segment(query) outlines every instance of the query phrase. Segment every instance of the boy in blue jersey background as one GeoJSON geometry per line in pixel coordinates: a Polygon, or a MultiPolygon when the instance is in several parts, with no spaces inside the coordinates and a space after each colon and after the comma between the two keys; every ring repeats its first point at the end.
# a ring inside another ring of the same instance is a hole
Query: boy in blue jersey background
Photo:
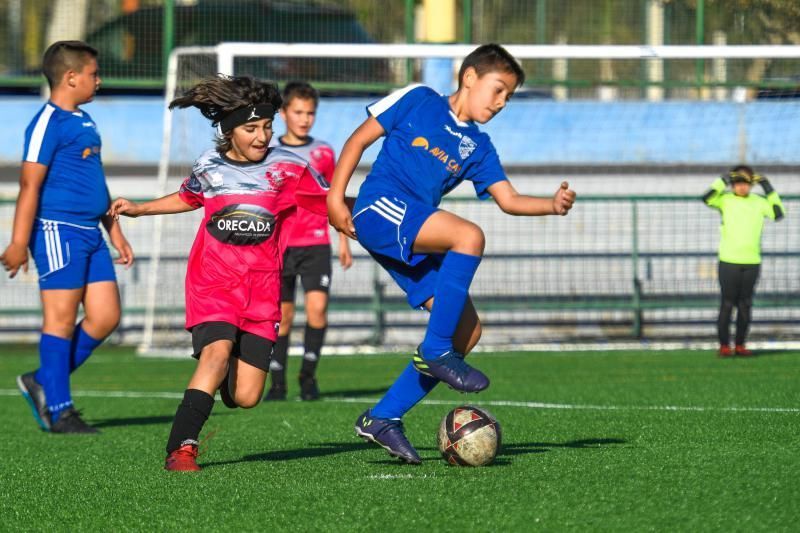
{"type": "Polygon", "coordinates": [[[458,91],[446,97],[423,85],[413,85],[392,94],[367,107],[368,117],[345,142],[328,195],[329,220],[335,228],[360,242],[404,290],[410,306],[430,310],[428,328],[415,356],[379,402],[356,419],[356,434],[385,448],[389,454],[411,464],[420,464],[420,457],[403,433],[401,418],[440,381],[461,392],[478,392],[489,386],[488,377],[465,362],[464,357],[477,343],[481,334],[481,324],[468,292],[484,251],[485,236],[478,225],[437,207],[443,196],[465,180],[471,181],[479,198],[492,197],[504,212],[514,215],[566,215],[573,205],[575,194],[564,181],[551,199],[519,194],[506,177],[490,138],[475,125],[486,123],[504,108],[512,94],[524,81],[524,73],[514,58],[498,44],[482,45],[467,56],[460,67],[458,91]],[[345,190],[364,151],[381,136],[385,136],[380,152],[358,194],[352,213],[345,203],[345,190]]]}
{"type": "Polygon", "coordinates": [[[13,278],[20,269],[27,272],[29,248],[38,270],[43,317],[40,345],[40,369],[17,377],[18,387],[32,408],[35,419],[43,430],[55,433],[97,433],[96,429],[87,424],[73,405],[70,389],[70,376],[117,326],[120,318],[120,301],[112,259],[99,226],[101,221],[120,257],[115,262],[129,266],[133,263],[133,252],[117,221],[107,215],[110,199],[101,160],[101,141],[96,125],[90,116],[78,106],[91,101],[100,85],[96,50],[81,41],[59,41],[48,47],[43,58],[43,71],[51,90],[50,99],[34,117],[25,132],[24,152],[11,242],[0,257],[0,261],[13,278]],[[79,306],[83,303],[84,319],[76,325],[79,306]]]}

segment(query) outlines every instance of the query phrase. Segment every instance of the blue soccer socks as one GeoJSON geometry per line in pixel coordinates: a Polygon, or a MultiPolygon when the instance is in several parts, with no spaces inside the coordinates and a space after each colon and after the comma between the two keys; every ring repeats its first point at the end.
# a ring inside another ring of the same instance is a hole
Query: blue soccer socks
{"type": "Polygon", "coordinates": [[[77,326],[72,340],[69,369],[71,374],[73,372],[85,362],[91,354],[103,341],[103,339],[96,339],[90,336],[82,327],[82,322],[77,326]]]}
{"type": "Polygon", "coordinates": [[[413,363],[409,363],[405,369],[390,387],[383,397],[370,412],[374,417],[386,419],[399,419],[420,401],[435,387],[439,380],[435,378],[421,374],[415,368],[413,363]]]}
{"type": "Polygon", "coordinates": [[[51,419],[53,424],[57,421],[62,411],[72,406],[69,378],[70,370],[70,356],[72,343],[71,339],[67,339],[43,333],[40,340],[39,350],[40,354],[40,367],[37,371],[35,377],[36,381],[41,384],[44,390],[51,419]]]}
{"type": "MultiPolygon", "coordinates": [[[[418,354],[426,359],[433,359],[453,350],[453,336],[460,320],[467,299],[470,285],[482,258],[450,251],[446,254],[438,273],[434,294],[434,301],[425,338],[418,350],[418,354]]],[[[411,362],[403,371],[391,386],[384,396],[371,411],[372,415],[378,418],[391,419],[400,418],[426,396],[438,383],[439,379],[419,372],[411,362]]]]}
{"type": "Polygon", "coordinates": [[[453,350],[453,338],[469,294],[469,289],[476,271],[481,261],[481,257],[450,251],[445,255],[438,273],[434,290],[434,300],[425,337],[420,347],[420,355],[427,359],[435,358],[453,350]]]}

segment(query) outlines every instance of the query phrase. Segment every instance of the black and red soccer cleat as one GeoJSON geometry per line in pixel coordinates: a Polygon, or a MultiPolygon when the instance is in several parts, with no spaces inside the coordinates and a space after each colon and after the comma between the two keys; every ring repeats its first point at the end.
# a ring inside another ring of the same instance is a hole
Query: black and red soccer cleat
{"type": "Polygon", "coordinates": [[[196,441],[184,441],[185,443],[168,455],[165,461],[165,470],[172,471],[200,471],[201,469],[195,460],[198,456],[198,445],[196,441]]]}
{"type": "Polygon", "coordinates": [[[746,348],[744,344],[739,344],[735,346],[735,353],[737,356],[748,357],[753,356],[753,352],[750,350],[746,348]]]}
{"type": "Polygon", "coordinates": [[[727,345],[721,345],[717,353],[718,357],[725,358],[733,356],[733,350],[727,345]]]}

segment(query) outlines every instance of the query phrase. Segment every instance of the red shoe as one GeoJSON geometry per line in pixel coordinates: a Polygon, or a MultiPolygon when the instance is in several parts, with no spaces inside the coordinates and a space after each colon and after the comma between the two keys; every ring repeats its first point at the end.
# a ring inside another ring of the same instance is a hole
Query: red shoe
{"type": "Polygon", "coordinates": [[[185,444],[168,455],[165,462],[165,470],[174,471],[199,471],[202,469],[196,464],[196,459],[198,455],[198,446],[195,444],[185,444]]]}
{"type": "Polygon", "coordinates": [[[733,355],[733,351],[731,350],[730,346],[726,345],[721,345],[718,351],[718,356],[721,357],[729,357],[733,355]]]}
{"type": "Polygon", "coordinates": [[[735,348],[735,354],[738,356],[745,356],[745,357],[754,355],[752,351],[746,348],[744,344],[740,344],[742,345],[736,345],[735,348]]]}

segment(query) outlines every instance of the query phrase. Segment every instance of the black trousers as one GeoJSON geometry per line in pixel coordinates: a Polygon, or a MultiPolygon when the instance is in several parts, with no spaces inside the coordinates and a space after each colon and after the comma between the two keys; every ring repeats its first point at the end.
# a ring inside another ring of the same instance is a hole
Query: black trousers
{"type": "Polygon", "coordinates": [[[735,345],[744,345],[751,320],[752,304],[755,286],[760,273],[760,264],[738,264],[719,262],[718,276],[722,294],[717,326],[720,345],[728,345],[730,341],[730,325],[733,308],[737,308],[735,345]]]}

